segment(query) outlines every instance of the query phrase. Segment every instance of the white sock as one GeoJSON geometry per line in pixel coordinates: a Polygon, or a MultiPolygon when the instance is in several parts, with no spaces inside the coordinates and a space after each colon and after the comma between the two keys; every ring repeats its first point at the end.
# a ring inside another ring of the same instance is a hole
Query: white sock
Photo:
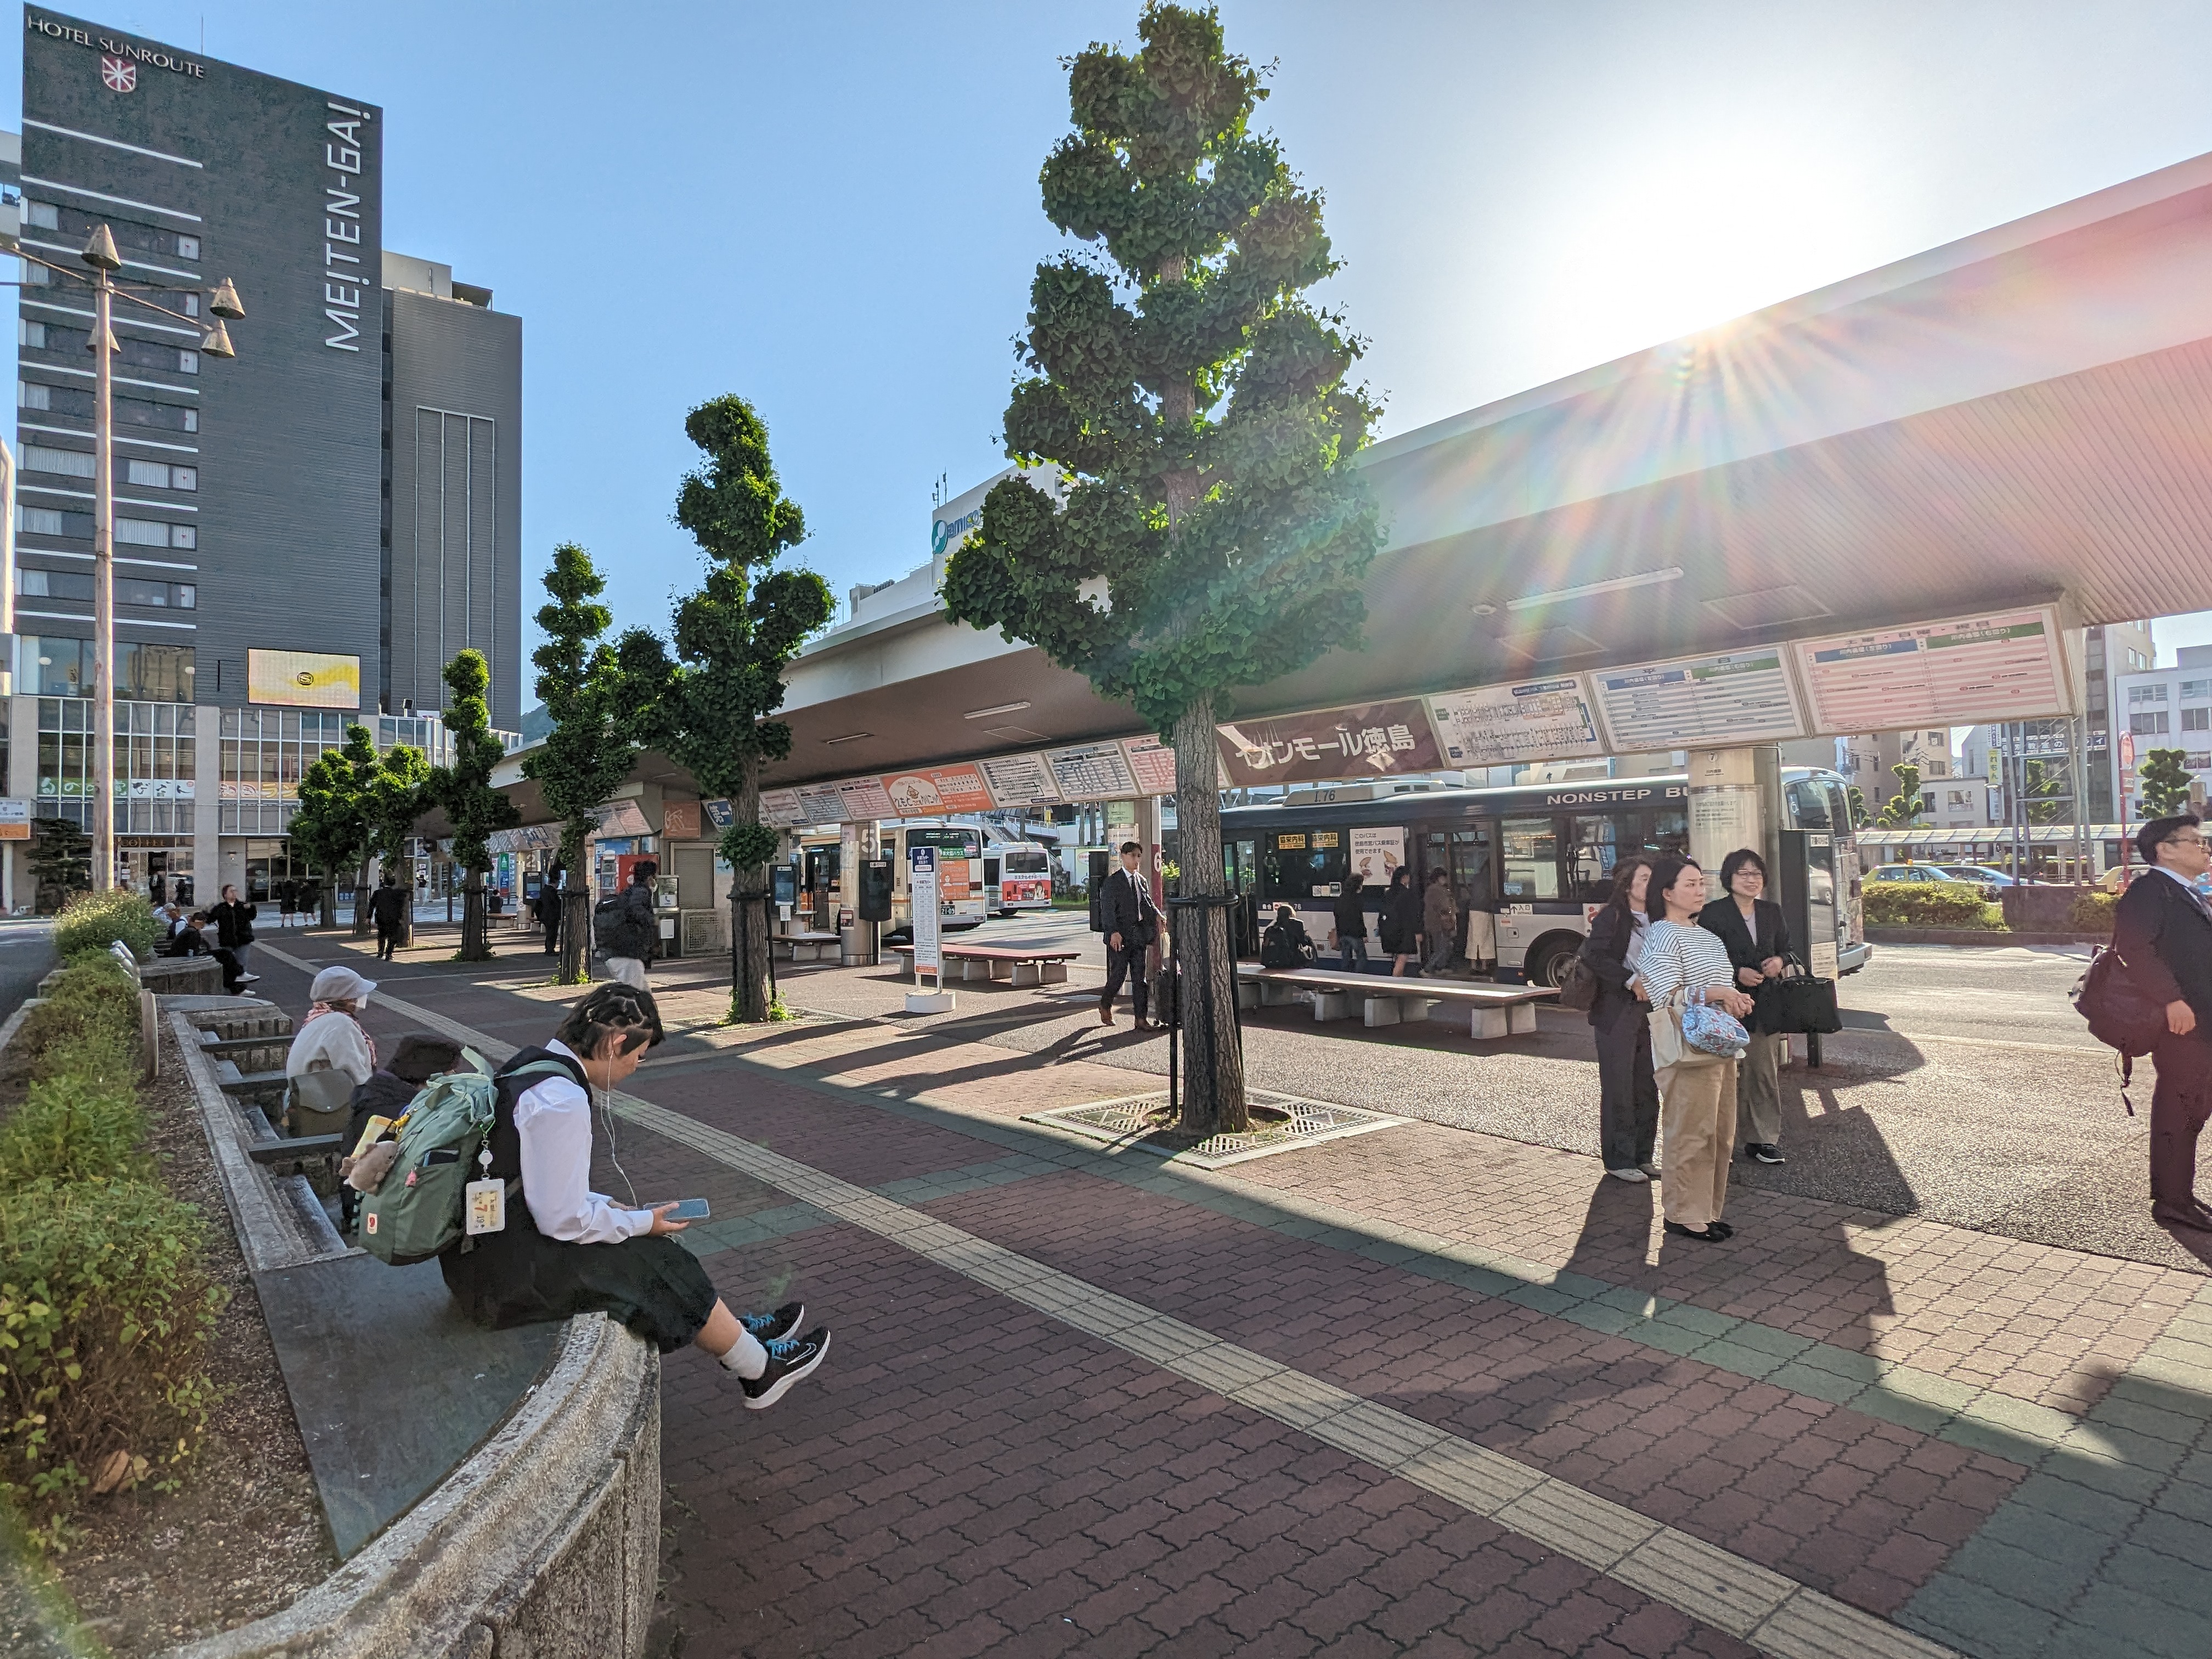
{"type": "Polygon", "coordinates": [[[768,1359],[766,1349],[752,1334],[741,1327],[736,1342],[719,1358],[720,1364],[745,1380],[757,1380],[765,1373],[768,1359]]]}

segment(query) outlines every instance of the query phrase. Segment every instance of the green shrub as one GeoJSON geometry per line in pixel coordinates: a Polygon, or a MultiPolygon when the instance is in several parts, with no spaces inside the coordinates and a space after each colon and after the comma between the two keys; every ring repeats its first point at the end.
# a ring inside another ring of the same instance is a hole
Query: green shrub
{"type": "Polygon", "coordinates": [[[65,1543],[69,1514],[102,1465],[119,1452],[161,1490],[173,1486],[178,1468],[198,1449],[214,1393],[204,1353],[224,1297],[200,1267],[203,1221],[198,1211],[151,1183],[131,1179],[70,1182],[39,1181],[0,1194],[0,1486],[23,1511],[33,1541],[52,1549],[65,1543]]]}
{"type": "Polygon", "coordinates": [[[89,949],[103,950],[118,940],[128,946],[140,962],[153,957],[161,939],[161,927],[147,903],[133,894],[119,890],[101,893],[81,894],[70,899],[63,910],[55,929],[55,947],[66,958],[89,949]]]}
{"type": "Polygon", "coordinates": [[[45,1000],[29,1011],[11,1048],[39,1075],[53,1074],[82,1060],[104,1070],[110,1057],[118,1050],[126,1056],[134,1052],[139,1030],[140,990],[134,978],[111,958],[103,963],[96,959],[80,959],[65,969],[50,988],[45,1000]]]}
{"type": "Polygon", "coordinates": [[[0,1122],[0,1190],[15,1189],[41,1180],[78,1181],[120,1176],[149,1177],[152,1166],[143,1146],[148,1125],[126,1067],[120,1076],[101,1074],[88,1068],[76,1067],[32,1085],[24,1101],[0,1122]]]}
{"type": "Polygon", "coordinates": [[[1863,888],[1863,915],[1868,924],[1880,926],[1968,928],[2005,932],[2001,907],[1984,900],[1979,888],[1967,883],[1926,883],[1869,881],[1863,888]]]}
{"type": "Polygon", "coordinates": [[[2067,924],[2072,930],[2083,933],[2110,933],[2113,926],[2118,895],[2088,888],[2077,895],[2069,908],[2067,924]]]}

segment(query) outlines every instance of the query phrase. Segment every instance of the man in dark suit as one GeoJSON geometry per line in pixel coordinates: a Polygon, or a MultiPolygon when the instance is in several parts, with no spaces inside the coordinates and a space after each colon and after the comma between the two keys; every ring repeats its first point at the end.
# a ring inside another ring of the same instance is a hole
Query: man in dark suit
{"type": "Polygon", "coordinates": [[[2151,1125],[2151,1179],[2154,1220],[2169,1226],[2212,1233],[2212,1210],[2194,1192],[2197,1142],[2212,1109],[2212,912],[2194,884],[2212,864],[2198,817],[2188,814],[2154,819],[2144,824],[2135,840],[2148,869],[2130,885],[2117,906],[2112,947],[2139,984],[2166,1004],[2166,1033],[2153,1050],[2156,1071],[2151,1125]]]}
{"type": "Polygon", "coordinates": [[[1108,949],[1107,977],[1100,1006],[1101,1024],[1113,1024],[1113,1003],[1126,975],[1129,978],[1138,1030],[1150,1030],[1146,994],[1146,954],[1157,935],[1158,911],[1140,868],[1141,847],[1132,841],[1120,847],[1121,867],[1107,878],[1101,912],[1108,949]]]}

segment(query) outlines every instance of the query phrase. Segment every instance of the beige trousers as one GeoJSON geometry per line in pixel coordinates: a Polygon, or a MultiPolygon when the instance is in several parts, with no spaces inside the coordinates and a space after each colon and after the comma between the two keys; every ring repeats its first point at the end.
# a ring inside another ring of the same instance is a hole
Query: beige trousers
{"type": "Polygon", "coordinates": [[[1658,1069],[1656,1074],[1662,1097],[1662,1156],[1664,1218],[1698,1231],[1723,1216],[1735,1144],[1736,1109],[1736,1061],[1723,1059],[1716,1063],[1673,1066],[1658,1069]]]}

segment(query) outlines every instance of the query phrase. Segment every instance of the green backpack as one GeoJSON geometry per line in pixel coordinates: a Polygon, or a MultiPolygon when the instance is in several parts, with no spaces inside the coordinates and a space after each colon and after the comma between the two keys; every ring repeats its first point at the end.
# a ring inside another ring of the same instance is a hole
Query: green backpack
{"type": "MultiPolygon", "coordinates": [[[[397,1158],[374,1192],[362,1195],[357,1240],[368,1254],[392,1266],[408,1266],[440,1255],[464,1237],[465,1188],[480,1176],[477,1160],[495,1121],[499,1082],[489,1065],[475,1050],[462,1051],[471,1068],[434,1078],[411,1101],[398,1136],[397,1158]]],[[[511,1075],[568,1074],[558,1062],[545,1059],[520,1068],[511,1075]]]]}

